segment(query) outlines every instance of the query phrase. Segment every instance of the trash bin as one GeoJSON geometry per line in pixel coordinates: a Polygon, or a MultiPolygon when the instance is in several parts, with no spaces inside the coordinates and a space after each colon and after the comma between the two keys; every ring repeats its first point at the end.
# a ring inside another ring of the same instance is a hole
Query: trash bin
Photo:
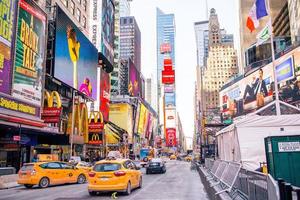
{"type": "Polygon", "coordinates": [[[292,136],[272,136],[265,138],[265,148],[268,171],[276,180],[280,178],[287,182],[291,183],[292,185],[300,187],[300,172],[299,174],[300,168],[300,135],[294,135],[292,136]]]}

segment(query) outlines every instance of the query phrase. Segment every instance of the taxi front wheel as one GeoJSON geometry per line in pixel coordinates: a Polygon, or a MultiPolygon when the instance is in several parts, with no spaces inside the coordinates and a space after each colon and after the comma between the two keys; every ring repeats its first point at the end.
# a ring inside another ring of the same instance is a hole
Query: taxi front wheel
{"type": "Polygon", "coordinates": [[[39,187],[43,188],[47,188],[48,187],[50,182],[48,178],[47,177],[43,177],[40,181],[39,183],[39,187]]]}
{"type": "Polygon", "coordinates": [[[78,184],[82,184],[85,183],[86,179],[85,175],[81,174],[78,176],[77,182],[78,184]]]}

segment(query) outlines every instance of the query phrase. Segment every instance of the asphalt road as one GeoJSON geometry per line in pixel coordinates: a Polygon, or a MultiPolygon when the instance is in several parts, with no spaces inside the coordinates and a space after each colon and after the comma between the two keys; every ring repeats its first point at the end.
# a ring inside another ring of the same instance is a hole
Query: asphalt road
{"type": "MultiPolygon", "coordinates": [[[[143,188],[132,191],[131,195],[127,196],[123,194],[117,194],[117,199],[124,200],[197,200],[195,199],[204,200],[208,199],[205,191],[198,174],[196,171],[191,171],[189,163],[181,161],[167,161],[167,173],[163,174],[159,174],[143,175],[143,188]]],[[[42,189],[35,187],[32,189],[27,189],[23,187],[19,187],[5,190],[0,190],[0,200],[65,200],[94,199],[112,199],[111,194],[113,193],[101,194],[95,197],[90,197],[87,190],[87,184],[72,184],[68,185],[53,186],[46,189],[42,189]]],[[[142,168],[143,173],[146,171],[142,168]]]]}

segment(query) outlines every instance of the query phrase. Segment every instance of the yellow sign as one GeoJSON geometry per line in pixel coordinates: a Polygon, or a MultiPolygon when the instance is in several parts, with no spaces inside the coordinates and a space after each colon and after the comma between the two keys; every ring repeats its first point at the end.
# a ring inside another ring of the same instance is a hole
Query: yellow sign
{"type": "Polygon", "coordinates": [[[101,112],[97,111],[92,111],[94,112],[90,112],[89,119],[89,123],[91,123],[94,118],[94,123],[98,123],[99,121],[97,120],[100,120],[100,123],[104,123],[103,114],[101,112]]]}
{"type": "Polygon", "coordinates": [[[127,131],[128,135],[128,142],[131,143],[132,143],[133,122],[133,111],[131,105],[124,103],[118,103],[116,104],[110,104],[109,113],[109,120],[120,127],[121,128],[127,131]]]}
{"type": "Polygon", "coordinates": [[[12,110],[17,111],[28,114],[35,115],[36,115],[36,108],[22,103],[19,103],[13,100],[8,99],[4,97],[0,97],[0,107],[12,110]]]}
{"type": "Polygon", "coordinates": [[[52,91],[51,94],[47,91],[45,91],[44,96],[45,94],[44,100],[47,104],[47,107],[51,107],[55,106],[52,104],[54,104],[54,100],[56,100],[56,106],[57,108],[61,108],[62,105],[60,96],[58,92],[56,91],[52,91]]]}
{"type": "MultiPolygon", "coordinates": [[[[76,135],[83,136],[84,138],[84,143],[88,143],[88,123],[89,121],[88,116],[88,112],[87,107],[85,103],[82,103],[75,105],[75,108],[73,108],[74,116],[75,116],[74,123],[73,133],[76,133],[76,135]],[[76,130],[78,131],[75,131],[76,130]]],[[[69,113],[69,118],[68,123],[67,134],[72,134],[72,113],[73,112],[69,113]]]]}
{"type": "Polygon", "coordinates": [[[140,134],[144,134],[145,127],[145,123],[147,115],[147,111],[146,107],[142,104],[141,103],[140,116],[138,126],[138,133],[140,134]]]}

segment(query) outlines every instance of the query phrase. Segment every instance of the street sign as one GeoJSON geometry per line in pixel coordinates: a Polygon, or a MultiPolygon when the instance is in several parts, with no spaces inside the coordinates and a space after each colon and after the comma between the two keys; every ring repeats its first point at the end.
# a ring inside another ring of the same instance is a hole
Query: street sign
{"type": "Polygon", "coordinates": [[[13,141],[20,141],[21,139],[21,137],[19,136],[13,136],[13,141]]]}

